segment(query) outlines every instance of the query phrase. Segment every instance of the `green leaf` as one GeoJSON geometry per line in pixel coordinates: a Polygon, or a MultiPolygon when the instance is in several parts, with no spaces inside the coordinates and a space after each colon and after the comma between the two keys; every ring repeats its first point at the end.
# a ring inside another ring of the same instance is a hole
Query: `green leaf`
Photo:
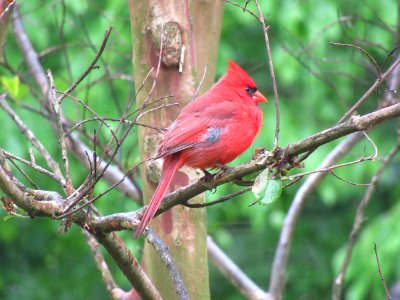
{"type": "Polygon", "coordinates": [[[6,76],[8,77],[5,76],[1,77],[1,81],[2,87],[10,96],[14,98],[18,98],[20,87],[20,81],[18,76],[6,76]]]}
{"type": "Polygon", "coordinates": [[[252,188],[252,191],[256,198],[258,203],[262,205],[266,205],[271,203],[275,201],[280,197],[282,190],[282,182],[280,178],[270,179],[270,171],[267,169],[260,173],[256,179],[254,184],[252,188]]]}
{"type": "Polygon", "coordinates": [[[256,200],[260,200],[264,197],[267,185],[269,174],[269,169],[266,169],[258,175],[253,185],[252,190],[252,191],[255,196],[256,200]]]}

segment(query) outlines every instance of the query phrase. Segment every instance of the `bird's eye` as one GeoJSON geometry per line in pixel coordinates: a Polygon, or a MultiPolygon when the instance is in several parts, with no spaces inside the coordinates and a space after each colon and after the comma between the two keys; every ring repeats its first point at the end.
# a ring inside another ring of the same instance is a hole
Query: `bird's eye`
{"type": "Polygon", "coordinates": [[[247,86],[245,89],[247,92],[251,97],[257,92],[257,88],[255,87],[253,87],[247,86]]]}

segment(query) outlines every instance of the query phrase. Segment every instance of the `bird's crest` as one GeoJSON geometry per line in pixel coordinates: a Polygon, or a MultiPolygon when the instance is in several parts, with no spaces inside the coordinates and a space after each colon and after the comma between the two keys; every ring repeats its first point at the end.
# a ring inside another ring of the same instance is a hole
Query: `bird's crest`
{"type": "Polygon", "coordinates": [[[222,77],[220,81],[225,84],[228,85],[241,86],[245,87],[247,86],[251,87],[255,87],[256,85],[252,78],[249,76],[247,72],[240,67],[237,63],[230,59],[228,59],[228,69],[225,76],[222,77]]]}

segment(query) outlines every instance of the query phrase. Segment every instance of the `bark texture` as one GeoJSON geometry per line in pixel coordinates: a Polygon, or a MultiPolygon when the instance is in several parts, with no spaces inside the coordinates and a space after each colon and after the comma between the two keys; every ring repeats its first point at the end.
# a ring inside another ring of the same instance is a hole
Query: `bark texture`
{"type": "MultiPolygon", "coordinates": [[[[147,100],[154,78],[157,83],[150,99],[156,99],[173,93],[174,99],[169,101],[178,102],[180,105],[158,110],[146,115],[141,122],[162,128],[168,127],[178,115],[180,111],[192,98],[203,75],[205,65],[208,65],[206,76],[200,90],[200,94],[209,88],[214,81],[216,57],[220,31],[223,3],[219,1],[147,0],[129,0],[132,27],[134,76],[137,90],[139,88],[151,68],[155,68],[137,98],[138,106],[147,100]],[[160,60],[161,66],[157,76],[157,67],[160,60]],[[160,47],[162,50],[160,59],[160,47]]],[[[180,206],[169,210],[152,221],[150,225],[167,244],[176,262],[191,299],[209,299],[208,268],[206,242],[207,227],[205,210],[201,209],[192,210],[180,206]]],[[[165,299],[176,299],[177,297],[167,270],[151,246],[145,243],[143,264],[149,275],[165,299]]],[[[159,181],[160,163],[152,161],[143,166],[144,203],[148,203],[159,181]]],[[[162,135],[154,130],[142,127],[140,131],[140,147],[143,160],[154,156],[162,135]]],[[[171,186],[171,191],[188,184],[200,176],[195,171],[183,168],[177,175],[171,186]]],[[[197,197],[197,201],[203,201],[203,197],[197,197]]]]}

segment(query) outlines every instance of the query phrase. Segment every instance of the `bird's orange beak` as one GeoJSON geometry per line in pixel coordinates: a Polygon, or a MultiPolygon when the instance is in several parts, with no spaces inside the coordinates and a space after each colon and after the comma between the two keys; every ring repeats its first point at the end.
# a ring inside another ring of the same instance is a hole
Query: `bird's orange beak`
{"type": "Polygon", "coordinates": [[[267,98],[262,94],[258,91],[257,91],[253,94],[252,99],[257,103],[267,102],[267,98]]]}

